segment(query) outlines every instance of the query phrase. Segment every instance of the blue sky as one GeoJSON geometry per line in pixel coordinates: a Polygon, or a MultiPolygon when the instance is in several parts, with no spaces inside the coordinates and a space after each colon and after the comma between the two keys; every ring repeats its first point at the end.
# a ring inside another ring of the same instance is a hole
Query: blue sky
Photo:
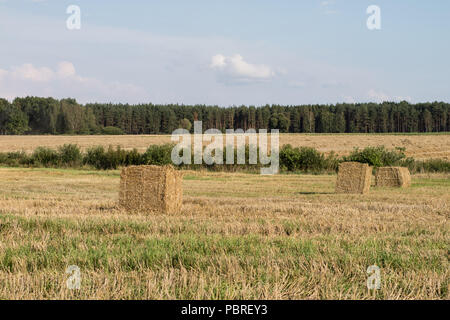
{"type": "Polygon", "coordinates": [[[185,1],[163,0],[140,1],[58,0],[0,0],[0,97],[11,99],[17,96],[31,95],[76,98],[79,102],[169,103],[233,105],[296,104],[407,100],[411,102],[434,101],[450,101],[450,2],[446,0],[423,1],[415,0],[312,0],[304,1],[272,0],[185,1]],[[66,26],[68,5],[78,5],[81,10],[81,30],[68,30],[66,26]],[[378,5],[381,10],[381,30],[367,30],[368,5],[378,5]]]}

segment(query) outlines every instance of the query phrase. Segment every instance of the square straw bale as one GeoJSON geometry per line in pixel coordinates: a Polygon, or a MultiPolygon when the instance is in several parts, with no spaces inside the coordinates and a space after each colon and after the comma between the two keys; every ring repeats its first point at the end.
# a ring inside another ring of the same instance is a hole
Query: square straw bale
{"type": "Polygon", "coordinates": [[[173,213],[180,212],[182,205],[182,173],[176,170],[171,166],[131,166],[122,169],[121,176],[119,198],[119,204],[128,211],[150,212],[173,213]]]}
{"type": "Polygon", "coordinates": [[[345,193],[364,194],[369,192],[371,183],[372,171],[371,167],[368,164],[356,162],[342,162],[339,166],[337,181],[336,186],[336,193],[345,193]]]}
{"type": "Polygon", "coordinates": [[[411,185],[411,177],[408,168],[402,167],[381,167],[377,169],[375,176],[376,184],[377,187],[391,187],[406,188],[411,185]]]}

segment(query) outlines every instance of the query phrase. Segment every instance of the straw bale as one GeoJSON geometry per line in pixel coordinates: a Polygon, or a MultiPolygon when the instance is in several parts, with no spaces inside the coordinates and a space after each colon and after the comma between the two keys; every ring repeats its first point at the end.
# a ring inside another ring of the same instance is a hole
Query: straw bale
{"type": "Polygon", "coordinates": [[[393,187],[406,188],[411,185],[411,177],[408,168],[402,167],[382,167],[377,169],[375,176],[376,186],[379,187],[393,187]]]}
{"type": "Polygon", "coordinates": [[[364,194],[369,192],[371,181],[372,173],[372,169],[368,164],[356,162],[342,162],[339,166],[337,181],[336,186],[336,193],[347,193],[364,194]]]}
{"type": "Polygon", "coordinates": [[[129,211],[152,212],[175,213],[180,211],[182,204],[182,174],[171,166],[132,166],[122,169],[121,176],[119,198],[119,205],[129,211]]]}

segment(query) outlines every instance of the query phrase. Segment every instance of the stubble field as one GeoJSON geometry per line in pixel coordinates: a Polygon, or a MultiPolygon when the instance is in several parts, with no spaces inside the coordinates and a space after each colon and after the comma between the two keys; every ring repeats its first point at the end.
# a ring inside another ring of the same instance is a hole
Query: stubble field
{"type": "Polygon", "coordinates": [[[369,195],[338,195],[333,193],[336,175],[283,175],[269,176],[229,173],[186,172],[183,183],[184,199],[182,212],[175,215],[149,214],[127,214],[118,207],[119,171],[104,171],[0,168],[0,299],[94,298],[105,299],[395,299],[449,299],[450,175],[415,175],[410,189],[372,188],[369,195]],[[381,289],[375,293],[367,291],[367,270],[372,264],[381,267],[381,289]],[[69,265],[79,266],[81,273],[81,289],[69,290],[66,285],[69,275],[64,272],[69,265]]]}
{"type": "MultiPolygon", "coordinates": [[[[363,148],[369,146],[376,146],[383,145],[390,149],[397,147],[405,147],[407,157],[413,157],[418,160],[434,158],[450,159],[450,134],[391,134],[393,135],[384,134],[280,134],[280,145],[289,144],[295,147],[304,146],[316,148],[318,151],[328,153],[332,151],[336,152],[339,156],[347,155],[356,147],[363,148]]],[[[131,149],[135,148],[142,152],[146,150],[150,144],[159,144],[170,143],[171,135],[142,135],[134,136],[130,135],[116,136],[6,136],[0,135],[0,152],[17,151],[23,150],[27,152],[31,152],[36,148],[40,146],[55,147],[65,144],[77,144],[84,150],[89,147],[100,145],[107,146],[111,145],[115,146],[119,145],[125,149],[131,149]]]]}

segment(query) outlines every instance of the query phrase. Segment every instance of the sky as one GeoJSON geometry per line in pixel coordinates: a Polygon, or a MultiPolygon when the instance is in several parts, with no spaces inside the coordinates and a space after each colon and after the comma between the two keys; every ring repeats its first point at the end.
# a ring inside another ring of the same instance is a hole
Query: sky
{"type": "Polygon", "coordinates": [[[27,95],[61,98],[71,97],[80,102],[207,104],[220,106],[281,104],[286,105],[400,101],[405,100],[412,103],[432,101],[450,102],[450,0],[396,0],[244,0],[151,0],[147,1],[89,0],[0,0],[0,97],[10,100],[27,95]],[[367,20],[373,15],[366,10],[371,4],[380,8],[381,29],[369,30],[367,20]],[[80,7],[80,29],[69,30],[67,20],[73,21],[73,12],[66,13],[71,4],[80,7]]]}

